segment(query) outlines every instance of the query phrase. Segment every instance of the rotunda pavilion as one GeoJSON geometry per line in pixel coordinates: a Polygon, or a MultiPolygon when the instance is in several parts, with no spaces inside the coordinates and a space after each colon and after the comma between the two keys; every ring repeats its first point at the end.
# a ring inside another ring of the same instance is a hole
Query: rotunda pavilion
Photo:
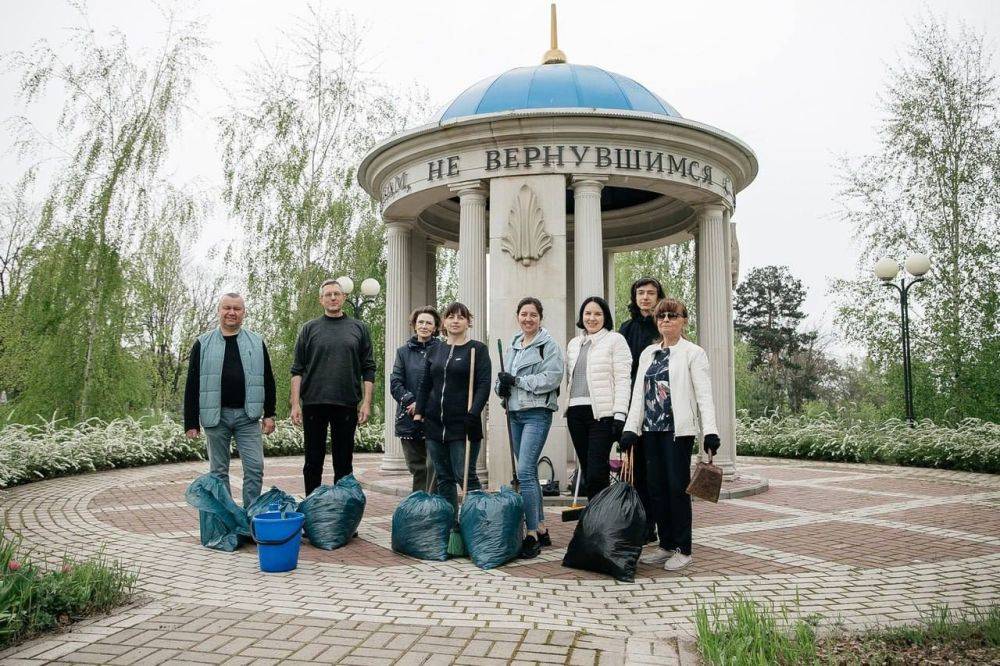
{"type": "MultiPolygon", "coordinates": [[[[708,351],[722,448],[715,459],[729,479],[736,473],[732,293],[738,269],[738,248],[733,220],[737,195],[756,177],[758,166],[754,152],[739,139],[719,129],[682,117],[675,108],[632,78],[596,67],[569,63],[556,45],[553,9],[552,46],[539,66],[519,67],[477,82],[461,93],[429,124],[398,134],[371,149],[359,166],[358,181],[378,201],[387,232],[385,368],[387,384],[395,349],[409,338],[408,315],[414,307],[436,302],[436,248],[458,248],[458,298],[474,312],[473,337],[488,343],[495,371],[499,369],[495,340],[509,341],[517,330],[514,309],[518,300],[531,294],[545,305],[544,326],[563,348],[573,334],[579,302],[591,295],[605,296],[614,306],[614,253],[695,240],[698,343],[708,351]]],[[[478,466],[494,489],[512,477],[503,409],[494,395],[488,408],[487,439],[478,466]]],[[[544,453],[555,463],[557,477],[565,484],[568,438],[564,419],[555,418],[544,453]]],[[[387,391],[384,472],[406,472],[405,461],[393,428],[394,403],[387,391]]]]}

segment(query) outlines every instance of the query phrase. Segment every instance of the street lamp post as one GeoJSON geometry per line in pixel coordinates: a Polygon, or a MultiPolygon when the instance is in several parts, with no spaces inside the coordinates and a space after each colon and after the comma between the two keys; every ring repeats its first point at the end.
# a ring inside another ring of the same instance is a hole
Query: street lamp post
{"type": "Polygon", "coordinates": [[[360,287],[360,295],[351,296],[354,289],[354,283],[353,279],[347,276],[341,276],[337,281],[346,295],[346,300],[352,307],[355,319],[361,319],[364,307],[370,304],[381,291],[380,283],[374,278],[367,278],[362,281],[360,287]]]}
{"type": "Polygon", "coordinates": [[[904,396],[907,422],[912,426],[915,422],[913,402],[913,388],[909,332],[908,291],[915,284],[924,280],[924,275],[930,270],[930,259],[924,254],[913,254],[904,261],[905,274],[899,276],[899,284],[894,283],[900,272],[899,264],[895,260],[884,258],[876,263],[874,272],[884,285],[892,288],[899,292],[901,317],[901,341],[903,358],[904,396]],[[912,276],[908,281],[906,273],[912,276]]]}

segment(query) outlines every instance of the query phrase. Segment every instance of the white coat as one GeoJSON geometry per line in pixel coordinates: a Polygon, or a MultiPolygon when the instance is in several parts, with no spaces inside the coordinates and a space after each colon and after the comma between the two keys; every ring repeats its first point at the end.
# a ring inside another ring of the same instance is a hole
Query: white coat
{"type": "MultiPolygon", "coordinates": [[[[703,348],[682,338],[670,348],[669,365],[669,384],[675,436],[696,436],[700,434],[718,434],[712,392],[709,361],[703,348]]],[[[644,382],[645,374],[652,362],[654,353],[660,348],[660,340],[645,348],[640,356],[629,412],[624,431],[640,434],[645,417],[644,382]]]]}
{"type": "Polygon", "coordinates": [[[620,333],[603,329],[591,335],[584,334],[571,339],[567,348],[567,363],[566,367],[568,386],[572,386],[573,374],[583,341],[589,337],[592,345],[587,357],[587,384],[595,419],[627,414],[629,405],[632,355],[626,340],[620,333]]]}

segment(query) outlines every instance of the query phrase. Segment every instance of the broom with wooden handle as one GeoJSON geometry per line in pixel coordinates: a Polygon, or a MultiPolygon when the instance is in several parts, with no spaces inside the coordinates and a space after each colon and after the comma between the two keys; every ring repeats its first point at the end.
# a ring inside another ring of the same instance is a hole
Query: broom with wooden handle
{"type": "Polygon", "coordinates": [[[561,517],[561,522],[570,522],[578,520],[586,506],[577,504],[581,481],[583,474],[582,466],[578,459],[575,447],[574,448],[574,460],[576,463],[576,480],[573,501],[571,506],[562,510],[561,517]]]}
{"type": "MultiPolygon", "coordinates": [[[[463,501],[456,512],[455,521],[448,541],[447,554],[452,557],[465,557],[467,553],[460,531],[460,518],[462,506],[467,495],[468,473],[470,453],[470,440],[466,432],[465,443],[463,494],[463,501]]],[[[471,412],[473,397],[476,347],[471,348],[469,380],[467,403],[467,414],[471,412]]]]}

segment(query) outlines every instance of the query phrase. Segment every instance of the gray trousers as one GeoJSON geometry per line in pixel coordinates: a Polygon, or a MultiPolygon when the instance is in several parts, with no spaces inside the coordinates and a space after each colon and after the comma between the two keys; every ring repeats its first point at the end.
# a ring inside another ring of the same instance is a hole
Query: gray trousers
{"type": "Polygon", "coordinates": [[[243,468],[242,500],[244,508],[249,507],[260,495],[262,486],[263,468],[263,450],[261,424],[259,420],[251,420],[243,409],[222,408],[219,422],[216,426],[204,428],[206,435],[210,472],[222,479],[229,489],[230,444],[234,436],[243,468]]]}

